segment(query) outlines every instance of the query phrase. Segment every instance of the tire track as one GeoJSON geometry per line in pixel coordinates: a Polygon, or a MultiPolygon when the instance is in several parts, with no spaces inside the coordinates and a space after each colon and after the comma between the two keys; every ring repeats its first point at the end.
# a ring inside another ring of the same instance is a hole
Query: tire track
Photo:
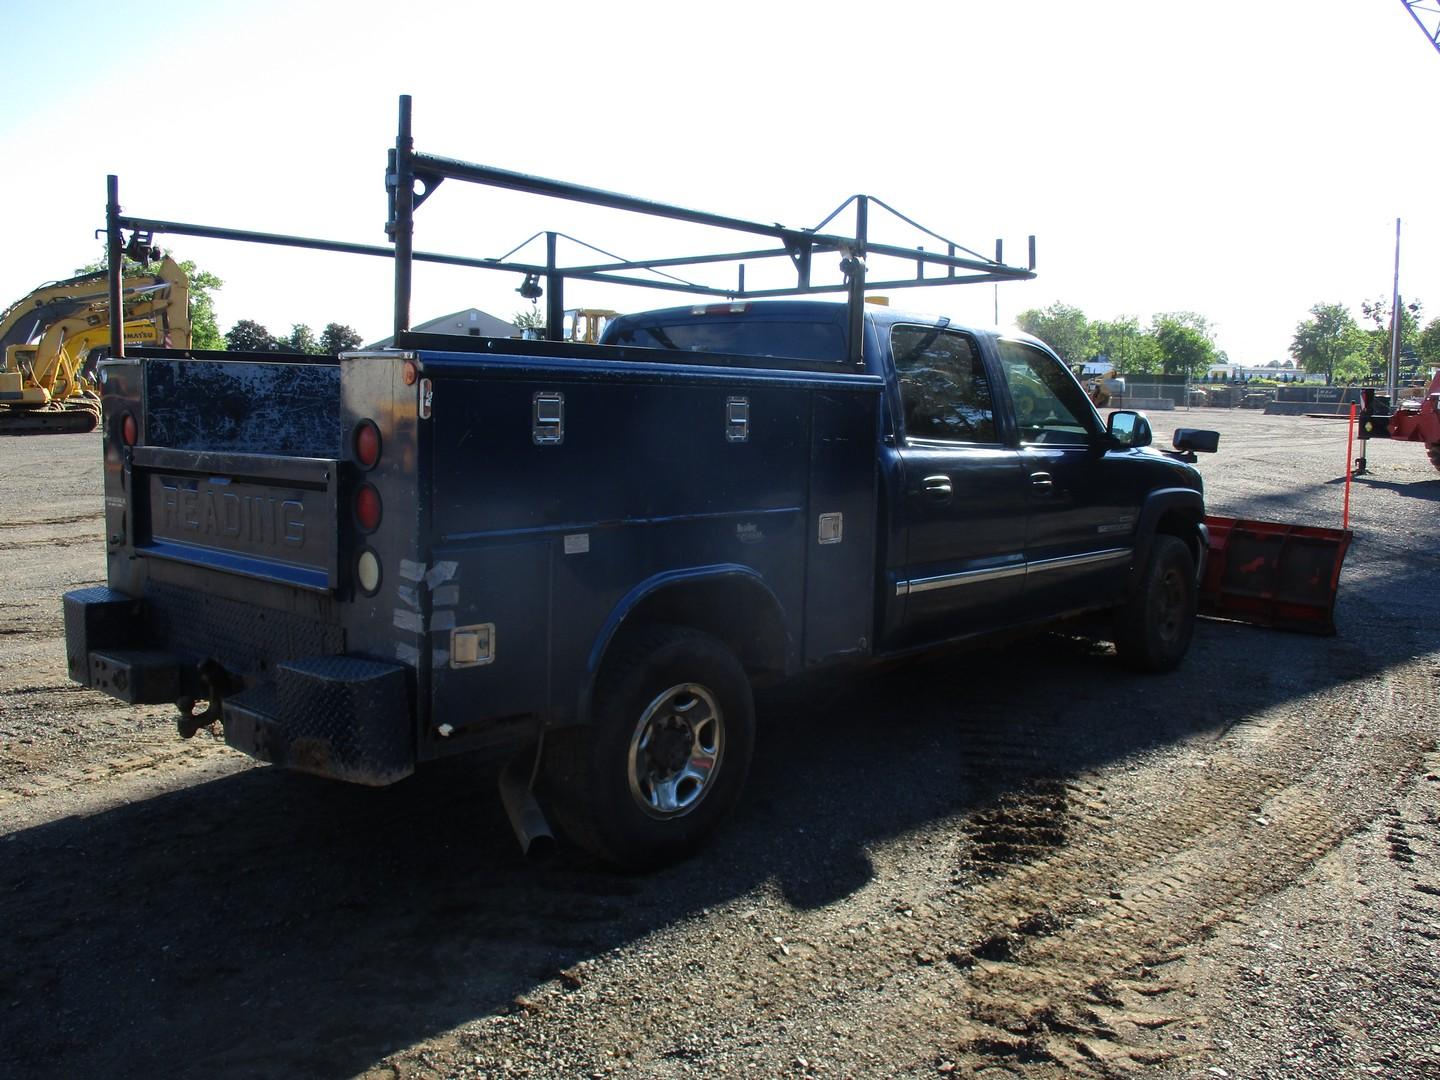
{"type": "Polygon", "coordinates": [[[560,980],[541,986],[505,1023],[461,1043],[463,1053],[499,1062],[576,1023],[608,1049],[591,1064],[648,1063],[661,1073],[664,1060],[713,1065],[702,1048],[671,1047],[667,1058],[649,1038],[657,1002],[609,998],[608,987],[645,970],[647,984],[665,988],[666,1026],[704,1029],[717,987],[724,987],[724,1013],[754,1025],[754,1040],[738,1039],[737,1053],[750,1045],[768,1068],[777,1012],[785,1041],[816,1069],[843,1042],[842,1060],[869,1059],[869,1075],[969,1073],[996,1066],[1027,1076],[1120,1076],[1182,1061],[1205,1046],[1205,1017],[1193,1014],[1171,971],[1193,944],[1289,883],[1368,821],[1420,763],[1414,739],[1369,721],[1418,704],[1413,690],[1384,675],[1356,685],[1347,708],[1317,714],[1305,699],[1268,712],[1224,735],[1162,807],[1146,804],[1154,779],[1132,791],[1095,773],[1064,775],[1038,751],[1064,718],[980,740],[966,764],[972,779],[1004,784],[1008,776],[1029,777],[961,820],[949,850],[954,869],[949,886],[868,919],[849,902],[834,919],[809,919],[798,932],[772,920],[728,912],[702,974],[667,964],[666,931],[613,962],[596,963],[590,976],[605,1010],[560,980]],[[756,949],[764,950],[771,965],[756,972],[756,949]]]}
{"type": "Polygon", "coordinates": [[[30,527],[57,525],[71,525],[90,522],[98,522],[103,520],[104,512],[102,507],[90,512],[79,514],[28,519],[11,519],[0,523],[0,529],[16,529],[30,527]]]}
{"type": "MultiPolygon", "coordinates": [[[[1099,832],[1093,820],[1058,853],[983,886],[972,896],[971,909],[1022,913],[977,924],[983,935],[966,950],[950,951],[953,966],[967,973],[960,996],[952,985],[944,995],[968,1013],[974,1028],[955,1043],[956,1065],[977,1068],[998,1056],[1050,1063],[1072,1074],[1102,1076],[1170,1060],[1174,1053],[1146,1035],[1180,1020],[1154,1010],[1158,973],[1222,922],[1240,915],[1260,897],[1283,888],[1371,819],[1378,807],[1419,765],[1419,752],[1411,739],[1375,731],[1364,717],[1396,715],[1396,686],[1387,679],[1364,686],[1349,716],[1319,739],[1303,711],[1293,711],[1275,729],[1258,762],[1219,755],[1205,782],[1162,811],[1099,832]],[[1351,754],[1352,739],[1364,741],[1368,754],[1351,754]],[[1120,877],[1118,885],[1102,892],[1107,877],[1120,877]],[[1334,749],[1323,753],[1312,748],[1321,740],[1334,749]],[[1336,797],[1363,792],[1358,800],[1336,797]]],[[[1236,744],[1257,745],[1242,733],[1236,744]]]]}
{"type": "MultiPolygon", "coordinates": [[[[21,804],[56,796],[78,799],[90,785],[104,784],[119,777],[141,773],[173,773],[190,769],[198,764],[218,758],[237,758],[236,754],[218,738],[181,741],[175,739],[173,729],[163,742],[150,742],[137,747],[133,736],[113,739],[116,755],[98,761],[57,767],[46,761],[43,771],[27,771],[0,788],[0,814],[21,804]]],[[[6,756],[26,766],[26,759],[7,751],[6,756]]],[[[0,836],[11,830],[0,825],[0,836]]],[[[24,827],[32,826],[34,821],[26,821],[24,827]]]]}

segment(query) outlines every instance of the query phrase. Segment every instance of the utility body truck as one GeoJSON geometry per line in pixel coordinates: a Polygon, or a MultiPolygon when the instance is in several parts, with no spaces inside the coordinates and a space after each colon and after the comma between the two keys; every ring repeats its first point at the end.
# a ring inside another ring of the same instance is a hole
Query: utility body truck
{"type": "MultiPolygon", "coordinates": [[[[1187,448],[1214,448],[1204,433],[1180,433],[1174,454],[1153,450],[1145,418],[1123,411],[1102,420],[1067,367],[1039,341],[863,303],[865,238],[785,231],[781,241],[827,245],[848,260],[845,302],[740,298],[613,318],[600,345],[408,335],[408,221],[417,177],[433,192],[437,175],[477,180],[480,168],[410,150],[407,101],[391,173],[392,232],[398,237],[396,347],[325,362],[143,349],[102,364],[108,586],[66,594],[66,637],[71,678],[131,703],[179,702],[182,734],[218,720],[230,745],[275,764],[367,784],[391,784],[428,760],[477,749],[510,758],[501,789],[523,842],[545,834],[545,809],[573,840],[619,865],[650,866],[691,852],[739,798],[755,741],[754,685],[824,665],[861,662],[1026,631],[1098,612],[1127,662],[1153,672],[1179,664],[1189,644],[1207,543],[1200,479],[1187,448]]],[[[485,169],[490,180],[615,205],[621,196],[485,169]]],[[[1031,275],[1000,261],[935,255],[980,281],[1031,275]]],[[[119,215],[112,180],[111,227],[202,229],[119,215]]],[[[563,275],[542,266],[554,307],[563,275]]]]}

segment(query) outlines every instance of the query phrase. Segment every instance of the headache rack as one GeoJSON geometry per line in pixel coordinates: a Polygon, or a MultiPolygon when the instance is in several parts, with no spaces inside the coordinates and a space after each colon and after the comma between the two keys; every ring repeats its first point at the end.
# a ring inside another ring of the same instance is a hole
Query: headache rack
{"type": "Polygon", "coordinates": [[[394,259],[394,333],[397,346],[409,330],[413,263],[418,261],[523,274],[522,297],[538,298],[544,278],[547,340],[562,340],[566,279],[633,286],[736,300],[842,292],[847,297],[850,362],[862,365],[862,319],[866,289],[890,289],[1031,279],[1035,276],[1035,237],[1030,235],[1027,267],[1005,265],[1002,244],[997,240],[993,260],[920,225],[873,195],[853,195],[814,228],[793,228],[689,209],[576,184],[519,173],[417,151],[412,136],[410,96],[400,96],[397,144],[389,153],[385,182],[389,205],[386,246],[176,222],[121,213],[116,175],[107,177],[107,229],[112,355],[124,356],[120,301],[122,253],[147,260],[156,234],[185,235],[382,257],[394,259]],[[553,231],[535,235],[501,258],[476,258],[414,249],[414,213],[447,178],[769,238],[780,246],[629,261],[606,255],[604,261],[561,265],[557,255],[557,241],[574,239],[553,231]],[[879,243],[869,238],[872,205],[944,245],[944,251],[879,243]],[[796,274],[794,287],[746,288],[746,262],[789,260],[796,274]],[[884,256],[912,262],[914,275],[867,281],[867,257],[884,256]],[[725,284],[688,281],[670,273],[681,268],[711,268],[728,265],[736,266],[736,281],[725,284]],[[816,255],[838,255],[841,282],[814,282],[811,277],[816,255]],[[509,260],[511,255],[544,235],[547,259],[543,264],[509,260]],[[853,236],[820,231],[853,206],[853,236]]]}

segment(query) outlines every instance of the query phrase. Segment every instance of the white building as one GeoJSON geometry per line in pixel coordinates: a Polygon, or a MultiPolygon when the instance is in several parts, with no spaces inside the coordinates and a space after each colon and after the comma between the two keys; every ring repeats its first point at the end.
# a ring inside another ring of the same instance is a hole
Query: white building
{"type": "MultiPolygon", "coordinates": [[[[457,336],[509,338],[520,336],[519,328],[508,322],[475,308],[469,308],[413,326],[411,330],[416,333],[443,334],[457,336]]],[[[372,349],[388,348],[393,342],[393,337],[387,337],[366,347],[372,349]]]]}

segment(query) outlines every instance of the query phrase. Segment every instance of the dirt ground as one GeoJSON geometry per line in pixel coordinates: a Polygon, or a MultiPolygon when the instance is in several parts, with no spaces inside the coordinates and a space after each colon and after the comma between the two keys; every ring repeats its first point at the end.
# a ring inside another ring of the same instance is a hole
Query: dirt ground
{"type": "MultiPolygon", "coordinates": [[[[1353,544],[1342,580],[1335,637],[1323,638],[1206,621],[1179,672],[1144,678],[1120,669],[1108,647],[1063,635],[876,672],[826,674],[763,696],[756,768],[738,817],[700,857],[651,876],[612,875],[568,850],[541,866],[521,861],[494,792],[494,771],[454,761],[384,791],[357,789],[256,766],[207,734],[181,742],[166,709],[128,708],[66,682],[59,594],[103,579],[98,435],[0,439],[0,1076],[408,1077],[635,1076],[1327,1077],[1440,1076],[1440,569],[1440,478],[1419,446],[1376,443],[1352,495],[1353,544]]],[[[1197,409],[1153,416],[1159,426],[1219,427],[1222,451],[1201,462],[1213,514],[1338,526],[1343,502],[1344,423],[1197,409]]]]}

